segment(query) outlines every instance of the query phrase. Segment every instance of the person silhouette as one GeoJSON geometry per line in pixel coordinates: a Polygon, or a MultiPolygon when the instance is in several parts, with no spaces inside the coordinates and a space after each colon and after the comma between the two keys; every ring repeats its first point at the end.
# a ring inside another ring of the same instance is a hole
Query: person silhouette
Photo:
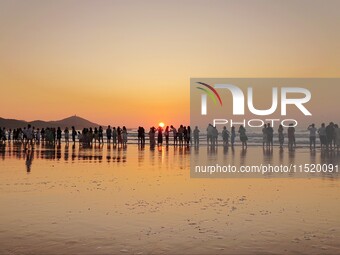
{"type": "Polygon", "coordinates": [[[222,132],[223,146],[228,146],[229,144],[229,136],[230,136],[229,132],[226,127],[227,126],[224,126],[222,132]]]}
{"type": "Polygon", "coordinates": [[[75,143],[76,139],[77,133],[74,126],[72,126],[72,142],[75,143]]]}
{"type": "Polygon", "coordinates": [[[170,133],[169,126],[166,126],[166,128],[164,132],[164,133],[166,144],[167,147],[169,144],[169,137],[170,133]]]}
{"type": "Polygon", "coordinates": [[[284,140],[284,129],[282,125],[280,123],[278,130],[278,136],[280,148],[281,149],[283,148],[284,140]]]}
{"type": "Polygon", "coordinates": [[[107,143],[110,144],[112,135],[112,130],[110,125],[108,125],[108,128],[106,130],[107,143]]]}
{"type": "Polygon", "coordinates": [[[232,126],[231,129],[231,143],[232,149],[234,146],[236,135],[236,131],[234,126],[232,126]]]}
{"type": "Polygon", "coordinates": [[[58,144],[62,144],[61,143],[62,132],[60,127],[58,127],[57,130],[57,140],[58,144]]]}
{"type": "Polygon", "coordinates": [[[288,133],[288,147],[290,151],[294,150],[295,146],[296,146],[295,137],[295,129],[293,125],[293,123],[290,123],[287,131],[288,133]]]}
{"type": "Polygon", "coordinates": [[[321,149],[326,148],[327,146],[327,136],[326,132],[325,123],[322,123],[320,129],[319,127],[318,131],[320,142],[321,149]]]}
{"type": "Polygon", "coordinates": [[[195,126],[195,128],[193,132],[194,140],[194,144],[195,146],[199,146],[199,137],[200,129],[199,131],[198,126],[195,126]]]}
{"type": "Polygon", "coordinates": [[[64,131],[65,141],[68,145],[69,142],[69,130],[67,126],[64,131]]]}
{"type": "Polygon", "coordinates": [[[240,135],[240,139],[242,143],[242,148],[243,150],[247,148],[247,142],[248,138],[246,134],[246,130],[243,126],[242,124],[239,128],[238,132],[240,135]]]}
{"type": "Polygon", "coordinates": [[[317,130],[314,123],[310,125],[309,125],[307,129],[309,132],[310,149],[311,151],[313,147],[314,151],[315,150],[316,146],[316,134],[317,130]]]}
{"type": "Polygon", "coordinates": [[[273,147],[273,135],[274,131],[269,122],[267,125],[266,131],[267,129],[267,146],[272,147],[273,147]]]}
{"type": "Polygon", "coordinates": [[[160,126],[157,128],[158,136],[157,142],[158,146],[162,146],[163,140],[163,128],[160,126]]]}

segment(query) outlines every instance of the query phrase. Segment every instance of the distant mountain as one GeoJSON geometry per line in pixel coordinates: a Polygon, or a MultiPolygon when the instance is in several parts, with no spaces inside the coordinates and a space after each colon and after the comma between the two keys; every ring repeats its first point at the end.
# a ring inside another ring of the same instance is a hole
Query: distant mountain
{"type": "Polygon", "coordinates": [[[54,128],[61,127],[63,130],[66,126],[70,128],[74,125],[77,130],[82,129],[86,127],[97,127],[101,125],[89,121],[83,118],[76,116],[72,116],[61,120],[53,121],[47,121],[37,120],[29,122],[23,120],[9,119],[5,119],[0,117],[0,127],[4,127],[12,129],[20,127],[24,127],[30,124],[35,127],[37,128],[56,127],[54,128]]]}

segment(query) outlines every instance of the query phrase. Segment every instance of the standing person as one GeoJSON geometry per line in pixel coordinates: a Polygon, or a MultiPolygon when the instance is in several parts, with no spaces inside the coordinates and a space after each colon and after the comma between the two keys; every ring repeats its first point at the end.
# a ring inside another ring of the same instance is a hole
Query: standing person
{"type": "Polygon", "coordinates": [[[278,130],[278,137],[281,150],[283,148],[284,140],[284,133],[283,135],[284,130],[282,125],[280,123],[278,130]]]}
{"type": "Polygon", "coordinates": [[[31,126],[32,125],[28,125],[27,131],[26,135],[27,133],[27,143],[31,144],[32,146],[33,144],[33,140],[34,136],[33,129],[31,126]]]}
{"type": "Polygon", "coordinates": [[[179,141],[179,145],[182,146],[183,146],[183,125],[180,125],[180,126],[177,131],[177,136],[179,141]]]}
{"type": "Polygon", "coordinates": [[[167,126],[164,132],[164,133],[166,144],[167,147],[169,144],[169,137],[170,133],[169,126],[167,126]]]}
{"type": "Polygon", "coordinates": [[[102,126],[100,126],[98,131],[99,143],[100,145],[100,143],[104,143],[103,138],[103,130],[102,126]]]}
{"type": "Polygon", "coordinates": [[[218,131],[216,127],[217,126],[213,126],[212,132],[213,130],[212,136],[213,146],[217,146],[218,144],[218,131]]]}
{"type": "Polygon", "coordinates": [[[272,147],[273,147],[273,135],[274,131],[269,122],[267,125],[267,139],[268,141],[267,146],[272,147]]]}
{"type": "Polygon", "coordinates": [[[74,144],[76,139],[77,133],[74,126],[72,126],[72,140],[74,144]]]}
{"type": "Polygon", "coordinates": [[[97,140],[98,140],[100,144],[99,137],[99,133],[97,127],[95,127],[94,132],[94,139],[95,145],[97,140]]]}
{"type": "Polygon", "coordinates": [[[287,131],[288,133],[288,147],[291,152],[294,149],[295,145],[295,129],[292,123],[290,123],[287,131]]]}
{"type": "Polygon", "coordinates": [[[20,127],[18,130],[18,139],[22,144],[24,140],[23,139],[24,133],[22,129],[20,127]]]}
{"type": "Polygon", "coordinates": [[[177,145],[178,143],[177,132],[176,128],[173,127],[173,125],[171,125],[171,130],[173,133],[174,145],[177,145]]]}
{"type": "Polygon", "coordinates": [[[185,145],[187,143],[188,139],[188,134],[186,126],[184,126],[183,129],[183,138],[185,145]]]}
{"type": "Polygon", "coordinates": [[[197,146],[199,145],[199,137],[200,129],[199,131],[198,126],[196,126],[193,132],[194,140],[194,145],[197,146]]]}
{"type": "Polygon", "coordinates": [[[113,127],[112,131],[112,135],[113,145],[115,146],[117,143],[117,131],[115,127],[113,127]]]}
{"type": "Polygon", "coordinates": [[[17,139],[17,130],[15,129],[13,129],[12,134],[12,139],[14,143],[17,139]]]}
{"type": "Polygon", "coordinates": [[[57,130],[57,141],[60,146],[61,142],[62,132],[60,127],[58,127],[57,130]]]}
{"type": "Polygon", "coordinates": [[[39,145],[41,138],[41,132],[39,128],[37,128],[36,137],[37,142],[39,145]]]}
{"type": "Polygon", "coordinates": [[[41,130],[41,141],[44,142],[45,140],[45,130],[43,127],[41,130]]]}
{"type": "Polygon", "coordinates": [[[86,134],[87,138],[89,144],[91,145],[93,144],[93,140],[95,136],[94,137],[94,132],[91,126],[88,131],[87,129],[86,132],[87,130],[86,134]]]}
{"type": "Polygon", "coordinates": [[[329,148],[331,151],[333,148],[332,144],[333,146],[334,134],[334,123],[332,122],[330,122],[328,126],[326,128],[327,144],[327,149],[329,148]]]}
{"type": "Polygon", "coordinates": [[[53,128],[51,129],[53,140],[54,145],[57,139],[57,133],[56,135],[57,131],[56,133],[56,128],[53,128]]]}
{"type": "Polygon", "coordinates": [[[231,146],[234,147],[234,146],[236,135],[235,127],[233,125],[231,128],[231,146]]]}
{"type": "Polygon", "coordinates": [[[12,129],[9,129],[8,132],[7,136],[8,142],[10,142],[12,137],[12,129]]]}
{"type": "Polygon", "coordinates": [[[337,151],[339,151],[340,145],[340,129],[337,123],[336,125],[335,123],[334,128],[335,140],[335,144],[337,148],[337,151]]]}
{"type": "Polygon", "coordinates": [[[315,151],[316,146],[316,136],[317,128],[316,130],[315,125],[314,123],[310,125],[309,125],[307,129],[309,132],[310,148],[310,150],[312,150],[312,146],[315,151]]]}
{"type": "Polygon", "coordinates": [[[322,150],[324,148],[327,147],[327,137],[326,132],[325,123],[322,123],[320,129],[319,127],[318,131],[321,147],[322,150]]]}
{"type": "Polygon", "coordinates": [[[121,145],[123,141],[122,138],[122,130],[119,125],[117,128],[117,133],[118,143],[118,147],[120,143],[121,145]]]}
{"type": "Polygon", "coordinates": [[[191,133],[191,128],[189,125],[187,128],[187,143],[189,146],[189,143],[192,144],[191,133]]]}
{"type": "Polygon", "coordinates": [[[32,128],[33,139],[32,137],[33,142],[35,142],[36,138],[36,133],[34,125],[32,128]]]}
{"type": "Polygon", "coordinates": [[[149,131],[149,136],[150,146],[153,147],[155,146],[155,128],[153,127],[151,127],[149,131]]]}
{"type": "Polygon", "coordinates": [[[123,126],[122,131],[122,135],[123,145],[126,146],[127,144],[128,137],[127,139],[128,136],[128,133],[126,128],[127,127],[123,126]]]}
{"type": "Polygon", "coordinates": [[[145,131],[144,127],[141,127],[141,142],[144,147],[145,144],[145,131]]]}
{"type": "Polygon", "coordinates": [[[4,141],[3,140],[3,130],[0,126],[0,142],[4,141]]]}
{"type": "Polygon", "coordinates": [[[3,128],[0,136],[1,140],[5,142],[7,140],[6,133],[6,129],[4,126],[3,128]]]}
{"type": "Polygon", "coordinates": [[[65,139],[66,144],[69,144],[69,130],[67,126],[64,131],[65,139]]]}
{"type": "Polygon", "coordinates": [[[240,139],[242,143],[242,149],[247,149],[247,142],[248,138],[246,134],[246,130],[243,126],[242,124],[239,128],[238,132],[240,135],[240,139]]]}
{"type": "Polygon", "coordinates": [[[222,132],[223,146],[224,146],[228,147],[229,141],[229,135],[230,135],[228,130],[227,130],[226,126],[224,126],[222,132]]]}
{"type": "MultiPolygon", "coordinates": [[[[26,143],[27,137],[27,130],[25,126],[22,131],[22,142],[26,143]]],[[[1,141],[2,140],[2,136],[0,136],[1,141]]],[[[1,127],[0,130],[1,132],[1,127]]]]}
{"type": "Polygon", "coordinates": [[[142,132],[141,127],[140,125],[137,130],[137,134],[138,144],[139,146],[141,144],[142,146],[142,137],[141,130],[142,132]]]}
{"type": "Polygon", "coordinates": [[[158,135],[157,144],[158,146],[162,146],[163,138],[163,129],[160,125],[157,129],[158,135]]]}
{"type": "Polygon", "coordinates": [[[263,147],[267,146],[268,142],[267,133],[267,124],[264,124],[264,126],[262,130],[263,142],[263,147]]]}
{"type": "Polygon", "coordinates": [[[207,130],[207,143],[208,147],[209,145],[213,145],[213,132],[214,134],[213,126],[209,123],[206,132],[207,130]]]}
{"type": "Polygon", "coordinates": [[[112,131],[110,126],[110,124],[106,130],[107,143],[110,144],[111,139],[112,135],[112,131]]]}

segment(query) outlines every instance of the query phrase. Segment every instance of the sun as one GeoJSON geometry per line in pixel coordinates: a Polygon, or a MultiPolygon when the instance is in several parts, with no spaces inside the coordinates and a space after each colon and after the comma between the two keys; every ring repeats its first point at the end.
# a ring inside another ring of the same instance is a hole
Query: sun
{"type": "Polygon", "coordinates": [[[163,128],[165,125],[162,121],[161,123],[160,121],[159,126],[163,128]]]}

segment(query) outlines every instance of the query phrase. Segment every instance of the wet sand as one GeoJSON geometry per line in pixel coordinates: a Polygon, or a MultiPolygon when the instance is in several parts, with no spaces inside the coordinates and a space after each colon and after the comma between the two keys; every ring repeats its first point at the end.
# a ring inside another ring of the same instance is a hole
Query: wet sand
{"type": "MultiPolygon", "coordinates": [[[[0,201],[1,205],[0,224],[0,254],[294,254],[340,254],[340,182],[338,176],[326,176],[318,178],[294,178],[190,179],[190,159],[193,149],[173,147],[151,150],[147,145],[143,151],[135,145],[130,145],[125,149],[108,149],[106,145],[89,149],[79,149],[78,145],[66,148],[63,143],[60,149],[39,146],[27,153],[15,146],[3,148],[0,153],[0,201]]],[[[250,146],[247,151],[247,160],[259,156],[259,148],[250,146]]],[[[234,160],[240,163],[242,159],[241,149],[236,147],[234,160]]],[[[308,152],[302,149],[295,152],[295,159],[308,152]]],[[[289,151],[284,151],[283,162],[289,161],[289,151]]],[[[273,154],[278,155],[278,148],[274,148],[273,154]]],[[[321,160],[317,151],[316,162],[321,160]]],[[[276,156],[270,159],[276,162],[276,156]]]]}

